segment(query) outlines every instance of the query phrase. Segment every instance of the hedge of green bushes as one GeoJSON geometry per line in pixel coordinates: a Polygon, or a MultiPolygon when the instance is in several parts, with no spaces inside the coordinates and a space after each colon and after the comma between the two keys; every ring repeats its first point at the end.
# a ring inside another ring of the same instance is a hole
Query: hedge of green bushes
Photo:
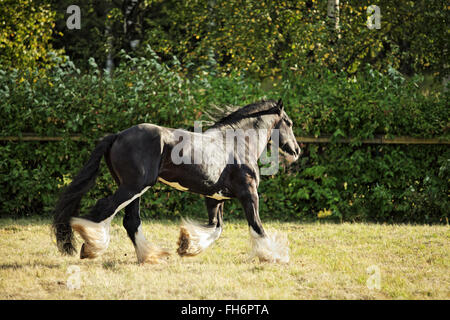
{"type": "MultiPolygon", "coordinates": [[[[287,68],[280,76],[269,82],[262,82],[240,74],[223,75],[207,67],[197,74],[182,75],[182,68],[176,58],[169,64],[160,63],[158,57],[149,50],[151,59],[123,56],[122,63],[110,77],[100,70],[92,58],[89,73],[82,73],[69,61],[58,58],[55,68],[44,77],[28,73],[0,71],[0,108],[1,136],[19,136],[27,132],[40,136],[59,136],[65,138],[58,142],[0,142],[0,187],[1,216],[49,215],[59,193],[86,161],[98,138],[107,133],[120,131],[142,121],[169,127],[192,129],[194,120],[206,119],[203,111],[214,105],[244,105],[262,98],[273,99],[283,98],[288,114],[293,119],[296,136],[332,136],[331,144],[308,144],[303,146],[304,156],[292,166],[282,166],[276,176],[263,176],[260,188],[260,214],[263,219],[310,221],[323,216],[327,219],[343,221],[414,222],[446,222],[450,211],[449,201],[450,155],[448,145],[365,145],[360,140],[383,134],[390,136],[406,136],[449,139],[449,91],[427,92],[421,89],[422,78],[405,79],[394,70],[384,75],[370,69],[352,76],[310,68],[301,75],[287,68]],[[356,142],[349,144],[339,143],[339,138],[354,137],[356,142]],[[77,142],[68,138],[74,134],[85,138],[77,142]]],[[[206,217],[204,201],[199,195],[180,192],[159,184],[143,195],[142,215],[146,217],[176,217],[183,216],[206,217]]],[[[82,211],[95,203],[95,199],[109,195],[116,188],[104,164],[97,184],[84,199],[82,211]]],[[[227,217],[244,217],[237,201],[228,201],[225,209],[227,217]]]]}

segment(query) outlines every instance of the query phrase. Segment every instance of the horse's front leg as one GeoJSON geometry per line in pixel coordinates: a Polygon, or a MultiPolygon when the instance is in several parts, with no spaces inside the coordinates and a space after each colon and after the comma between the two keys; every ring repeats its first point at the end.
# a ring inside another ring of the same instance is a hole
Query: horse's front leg
{"type": "Polygon", "coordinates": [[[178,242],[179,247],[177,251],[180,256],[194,256],[200,253],[210,246],[219,238],[222,232],[223,218],[223,201],[221,201],[206,197],[206,203],[209,219],[209,223],[206,227],[189,220],[183,220],[183,224],[180,229],[180,234],[178,242]]]}
{"type": "Polygon", "coordinates": [[[284,263],[289,263],[289,251],[287,241],[288,240],[276,234],[272,236],[267,235],[263,228],[259,215],[259,199],[256,184],[254,183],[248,183],[247,187],[241,190],[238,197],[239,200],[243,206],[249,226],[252,249],[251,253],[251,257],[258,257],[260,261],[284,263]]]}

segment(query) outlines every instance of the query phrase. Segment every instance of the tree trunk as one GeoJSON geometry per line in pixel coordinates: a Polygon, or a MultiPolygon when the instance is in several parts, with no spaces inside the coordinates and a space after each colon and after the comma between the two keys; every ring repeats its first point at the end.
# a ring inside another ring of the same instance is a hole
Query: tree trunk
{"type": "Polygon", "coordinates": [[[339,7],[339,0],[328,0],[327,7],[327,14],[328,18],[327,20],[329,37],[328,41],[329,49],[329,53],[334,56],[335,54],[336,62],[332,68],[337,70],[341,69],[342,63],[341,58],[338,54],[339,50],[338,46],[340,41],[339,40],[341,37],[340,30],[339,7]]]}
{"type": "Polygon", "coordinates": [[[141,31],[139,26],[140,8],[140,0],[124,0],[122,10],[124,18],[124,46],[126,51],[135,50],[139,45],[141,38],[141,31]]]}
{"type": "Polygon", "coordinates": [[[113,36],[111,33],[111,26],[107,23],[106,22],[105,34],[107,43],[107,47],[106,70],[109,75],[110,75],[113,70],[114,66],[113,53],[114,48],[113,47],[113,36]]]}
{"type": "Polygon", "coordinates": [[[327,11],[328,18],[330,19],[330,23],[333,29],[339,34],[340,27],[339,20],[339,0],[328,0],[327,11]]]}

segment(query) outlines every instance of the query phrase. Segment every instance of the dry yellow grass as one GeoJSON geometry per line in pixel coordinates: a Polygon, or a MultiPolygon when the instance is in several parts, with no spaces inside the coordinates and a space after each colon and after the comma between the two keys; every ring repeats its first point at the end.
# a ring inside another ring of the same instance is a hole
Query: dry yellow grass
{"type": "Polygon", "coordinates": [[[170,250],[173,254],[163,265],[137,265],[134,249],[123,228],[120,219],[116,218],[111,229],[111,243],[107,253],[95,260],[81,260],[76,257],[64,257],[59,254],[50,235],[50,221],[33,219],[23,220],[0,219],[0,299],[450,299],[449,241],[450,235],[448,226],[348,224],[306,224],[265,222],[266,229],[286,233],[290,242],[291,260],[286,266],[248,261],[249,235],[245,221],[228,222],[220,239],[210,248],[200,255],[192,258],[180,258],[175,253],[179,227],[177,223],[165,221],[144,221],[144,229],[148,239],[170,250]],[[72,290],[66,285],[75,283],[78,274],[81,286],[72,290]],[[378,278],[380,287],[373,287],[378,278]],[[78,269],[79,274],[69,272],[78,269]]]}

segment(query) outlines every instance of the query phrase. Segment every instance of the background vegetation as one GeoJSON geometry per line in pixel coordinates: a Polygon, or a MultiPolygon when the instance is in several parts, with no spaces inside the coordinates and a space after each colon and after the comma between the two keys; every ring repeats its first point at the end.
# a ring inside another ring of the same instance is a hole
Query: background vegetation
{"type": "MultiPolygon", "coordinates": [[[[69,30],[66,25],[68,1],[0,1],[0,110],[1,136],[19,136],[30,133],[41,136],[62,136],[65,140],[58,142],[0,142],[0,216],[49,215],[61,189],[81,167],[99,138],[141,122],[149,122],[164,126],[191,128],[194,120],[207,120],[203,112],[213,105],[243,105],[263,98],[284,100],[298,136],[332,136],[332,144],[304,144],[304,157],[291,167],[282,167],[276,176],[263,178],[260,188],[262,218],[300,221],[322,218],[340,221],[356,221],[448,223],[450,153],[447,145],[365,145],[360,141],[378,135],[449,139],[449,92],[445,85],[448,74],[448,22],[449,8],[445,1],[398,1],[394,7],[390,1],[342,1],[339,12],[330,17],[328,1],[79,1],[81,12],[81,29],[69,30]],[[382,25],[380,30],[366,28],[367,7],[373,3],[381,8],[382,25]],[[355,137],[355,143],[341,144],[338,138],[355,137]],[[82,142],[68,139],[73,135],[82,135],[82,142]]],[[[206,216],[202,197],[157,185],[144,196],[142,214],[147,217],[206,216]]],[[[98,199],[114,191],[115,185],[103,166],[97,185],[82,204],[84,210],[98,199]]],[[[238,203],[232,201],[226,205],[226,217],[242,217],[242,211],[238,203]]]]}

